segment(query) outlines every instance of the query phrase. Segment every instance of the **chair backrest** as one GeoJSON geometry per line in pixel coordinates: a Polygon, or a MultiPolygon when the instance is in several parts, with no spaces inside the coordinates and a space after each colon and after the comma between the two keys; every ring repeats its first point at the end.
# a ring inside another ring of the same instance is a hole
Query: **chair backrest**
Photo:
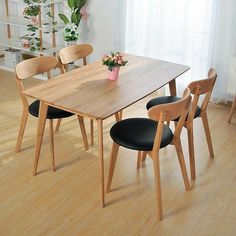
{"type": "Polygon", "coordinates": [[[22,82],[22,80],[32,77],[39,74],[47,72],[48,73],[48,77],[51,78],[51,74],[50,71],[58,65],[58,61],[56,57],[50,56],[41,56],[43,57],[38,57],[30,59],[23,61],[16,65],[15,72],[15,79],[17,87],[19,94],[24,106],[29,106],[28,101],[24,94],[21,92],[24,90],[24,86],[22,82]]]}
{"type": "Polygon", "coordinates": [[[208,104],[216,81],[217,75],[217,73],[215,69],[211,68],[208,72],[208,77],[207,79],[194,81],[189,84],[188,87],[190,90],[191,94],[194,94],[193,99],[188,117],[188,122],[192,122],[193,119],[196,111],[200,96],[203,95],[205,96],[203,100],[202,101],[201,108],[201,112],[205,112],[208,104]]]}
{"type": "Polygon", "coordinates": [[[160,147],[161,139],[165,120],[166,121],[171,121],[177,119],[175,118],[179,118],[176,127],[174,134],[174,138],[180,138],[180,135],[187,115],[189,111],[189,107],[191,102],[190,88],[186,88],[184,92],[183,97],[182,99],[176,102],[157,105],[152,107],[148,110],[148,117],[152,119],[158,121],[157,131],[156,134],[153,149],[153,151],[157,151],[160,147]]]}
{"type": "Polygon", "coordinates": [[[61,64],[62,64],[63,72],[66,72],[66,67],[69,63],[74,62],[80,59],[83,59],[83,65],[86,65],[87,63],[86,57],[92,53],[93,52],[93,48],[91,45],[87,44],[80,44],[78,45],[74,45],[61,49],[59,53],[59,56],[61,64]]]}

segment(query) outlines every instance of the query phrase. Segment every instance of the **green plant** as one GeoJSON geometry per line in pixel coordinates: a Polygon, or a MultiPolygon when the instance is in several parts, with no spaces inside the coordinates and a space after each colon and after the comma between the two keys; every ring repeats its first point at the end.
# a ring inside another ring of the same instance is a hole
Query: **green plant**
{"type": "Polygon", "coordinates": [[[80,12],[82,8],[85,4],[87,0],[67,0],[69,6],[71,10],[71,14],[70,19],[65,15],[60,13],[59,16],[60,18],[65,24],[66,25],[70,23],[72,23],[76,25],[78,27],[81,20],[82,16],[81,12],[80,12]]]}
{"type": "Polygon", "coordinates": [[[65,26],[64,31],[64,40],[68,42],[71,41],[77,41],[79,38],[78,27],[73,23],[69,23],[65,26]]]}
{"type": "MultiPolygon", "coordinates": [[[[56,21],[52,21],[54,17],[51,11],[51,9],[52,3],[48,0],[26,0],[22,0],[27,4],[24,10],[23,14],[25,18],[30,20],[30,24],[27,25],[27,29],[28,33],[24,37],[28,39],[30,50],[31,52],[35,52],[36,50],[40,50],[40,47],[42,43],[39,37],[38,38],[36,33],[39,29],[39,25],[40,26],[37,18],[40,11],[40,6],[39,4],[45,3],[43,7],[47,10],[46,15],[49,19],[50,23],[44,23],[43,26],[47,26],[51,24],[52,26],[51,30],[53,33],[57,31],[55,27],[57,23],[56,21]],[[48,5],[47,3],[49,1],[48,5]]],[[[50,32],[48,27],[43,30],[43,33],[47,34],[50,32]]]]}
{"type": "Polygon", "coordinates": [[[29,20],[29,16],[37,16],[39,12],[39,6],[35,6],[33,5],[31,6],[32,5],[28,6],[24,9],[24,14],[26,19],[27,17],[29,20]]]}

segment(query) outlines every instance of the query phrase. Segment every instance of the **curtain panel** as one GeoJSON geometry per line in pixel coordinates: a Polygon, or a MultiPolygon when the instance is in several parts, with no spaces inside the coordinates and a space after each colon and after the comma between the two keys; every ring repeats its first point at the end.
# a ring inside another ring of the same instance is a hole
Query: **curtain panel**
{"type": "Polygon", "coordinates": [[[181,94],[183,90],[191,81],[206,78],[209,67],[215,67],[218,72],[218,77],[212,98],[212,102],[225,102],[232,99],[236,90],[236,22],[234,14],[236,7],[236,0],[150,0],[146,1],[136,0],[128,0],[126,1],[120,1],[120,8],[116,5],[116,9],[124,9],[114,18],[122,19],[120,25],[116,19],[116,28],[118,24],[119,32],[126,32],[119,34],[117,44],[119,49],[123,48],[125,52],[174,62],[189,65],[191,70],[177,80],[177,85],[178,93],[181,94]]]}

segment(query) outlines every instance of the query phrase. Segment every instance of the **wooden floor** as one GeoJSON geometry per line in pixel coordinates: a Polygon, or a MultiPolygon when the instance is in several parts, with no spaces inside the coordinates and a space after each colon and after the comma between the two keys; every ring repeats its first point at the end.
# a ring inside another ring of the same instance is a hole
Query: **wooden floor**
{"type": "MultiPolygon", "coordinates": [[[[14,151],[22,108],[13,79],[13,74],[0,70],[0,236],[19,235],[125,235],[215,235],[236,235],[236,112],[233,117],[231,125],[227,123],[229,108],[210,104],[208,111],[215,153],[215,159],[210,159],[201,122],[199,118],[194,122],[197,178],[191,191],[186,192],[184,186],[174,148],[170,146],[161,151],[161,171],[164,213],[164,220],[158,222],[156,218],[156,210],[152,162],[149,158],[140,170],[136,171],[136,152],[124,149],[120,150],[111,193],[105,195],[107,204],[103,210],[100,206],[100,188],[98,176],[97,142],[88,152],[84,151],[78,121],[73,117],[63,120],[60,131],[55,136],[56,165],[57,169],[56,173],[51,172],[48,129],[45,130],[45,135],[39,163],[39,173],[36,177],[31,176],[34,154],[34,147],[37,119],[30,116],[28,122],[21,152],[17,154],[14,151]]],[[[145,104],[152,96],[132,106],[124,111],[124,117],[146,116],[145,104]]],[[[109,130],[114,121],[114,117],[105,121],[105,173],[106,177],[111,143],[109,135],[109,130]]],[[[189,173],[189,167],[186,136],[186,130],[183,130],[182,137],[185,156],[189,173]]],[[[28,86],[37,84],[29,80],[28,86]]]]}

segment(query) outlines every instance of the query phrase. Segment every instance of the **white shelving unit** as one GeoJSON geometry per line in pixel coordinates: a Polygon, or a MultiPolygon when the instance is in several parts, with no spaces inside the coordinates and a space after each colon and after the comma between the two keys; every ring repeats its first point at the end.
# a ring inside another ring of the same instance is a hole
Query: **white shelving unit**
{"type": "MultiPolygon", "coordinates": [[[[50,0],[46,2],[48,3],[38,3],[38,5],[54,4],[57,4],[63,2],[62,0],[52,0],[50,1],[50,0]]],[[[23,3],[22,2],[23,0],[11,0],[11,2],[23,3]]]]}
{"type": "MultiPolygon", "coordinates": [[[[55,4],[61,4],[64,0],[49,0],[44,3],[38,3],[40,10],[38,18],[38,22],[37,26],[38,30],[38,34],[41,41],[41,45],[40,50],[36,51],[32,53],[29,48],[23,47],[20,46],[20,42],[19,37],[12,37],[12,31],[13,27],[19,27],[25,31],[25,35],[27,32],[27,25],[30,24],[29,20],[25,19],[23,15],[17,16],[12,16],[11,11],[9,7],[9,2],[17,4],[24,4],[22,0],[4,0],[4,4],[5,10],[4,8],[5,15],[0,16],[0,24],[5,25],[7,32],[6,36],[0,37],[0,46],[7,48],[18,49],[22,51],[23,53],[30,54],[34,56],[50,55],[54,55],[64,46],[57,45],[56,40],[56,32],[52,32],[53,28],[58,31],[64,27],[62,24],[59,23],[55,26],[45,25],[43,24],[49,22],[45,22],[42,16],[42,8],[47,5],[51,3],[51,10],[54,14],[55,10],[55,4]],[[49,43],[44,40],[44,31],[49,31],[50,33],[46,35],[48,36],[51,42],[49,43]]],[[[1,55],[0,60],[0,69],[4,69],[7,70],[12,71],[15,69],[10,67],[4,63],[4,55],[1,55]]]]}
{"type": "MultiPolygon", "coordinates": [[[[24,18],[24,16],[0,16],[0,23],[2,24],[15,26],[27,28],[28,23],[29,25],[29,20],[24,18]]],[[[41,26],[43,27],[38,27],[38,29],[43,31],[52,29],[49,27],[51,26],[41,26]]],[[[63,24],[58,24],[53,28],[58,29],[60,29],[64,27],[63,24]]]]}

